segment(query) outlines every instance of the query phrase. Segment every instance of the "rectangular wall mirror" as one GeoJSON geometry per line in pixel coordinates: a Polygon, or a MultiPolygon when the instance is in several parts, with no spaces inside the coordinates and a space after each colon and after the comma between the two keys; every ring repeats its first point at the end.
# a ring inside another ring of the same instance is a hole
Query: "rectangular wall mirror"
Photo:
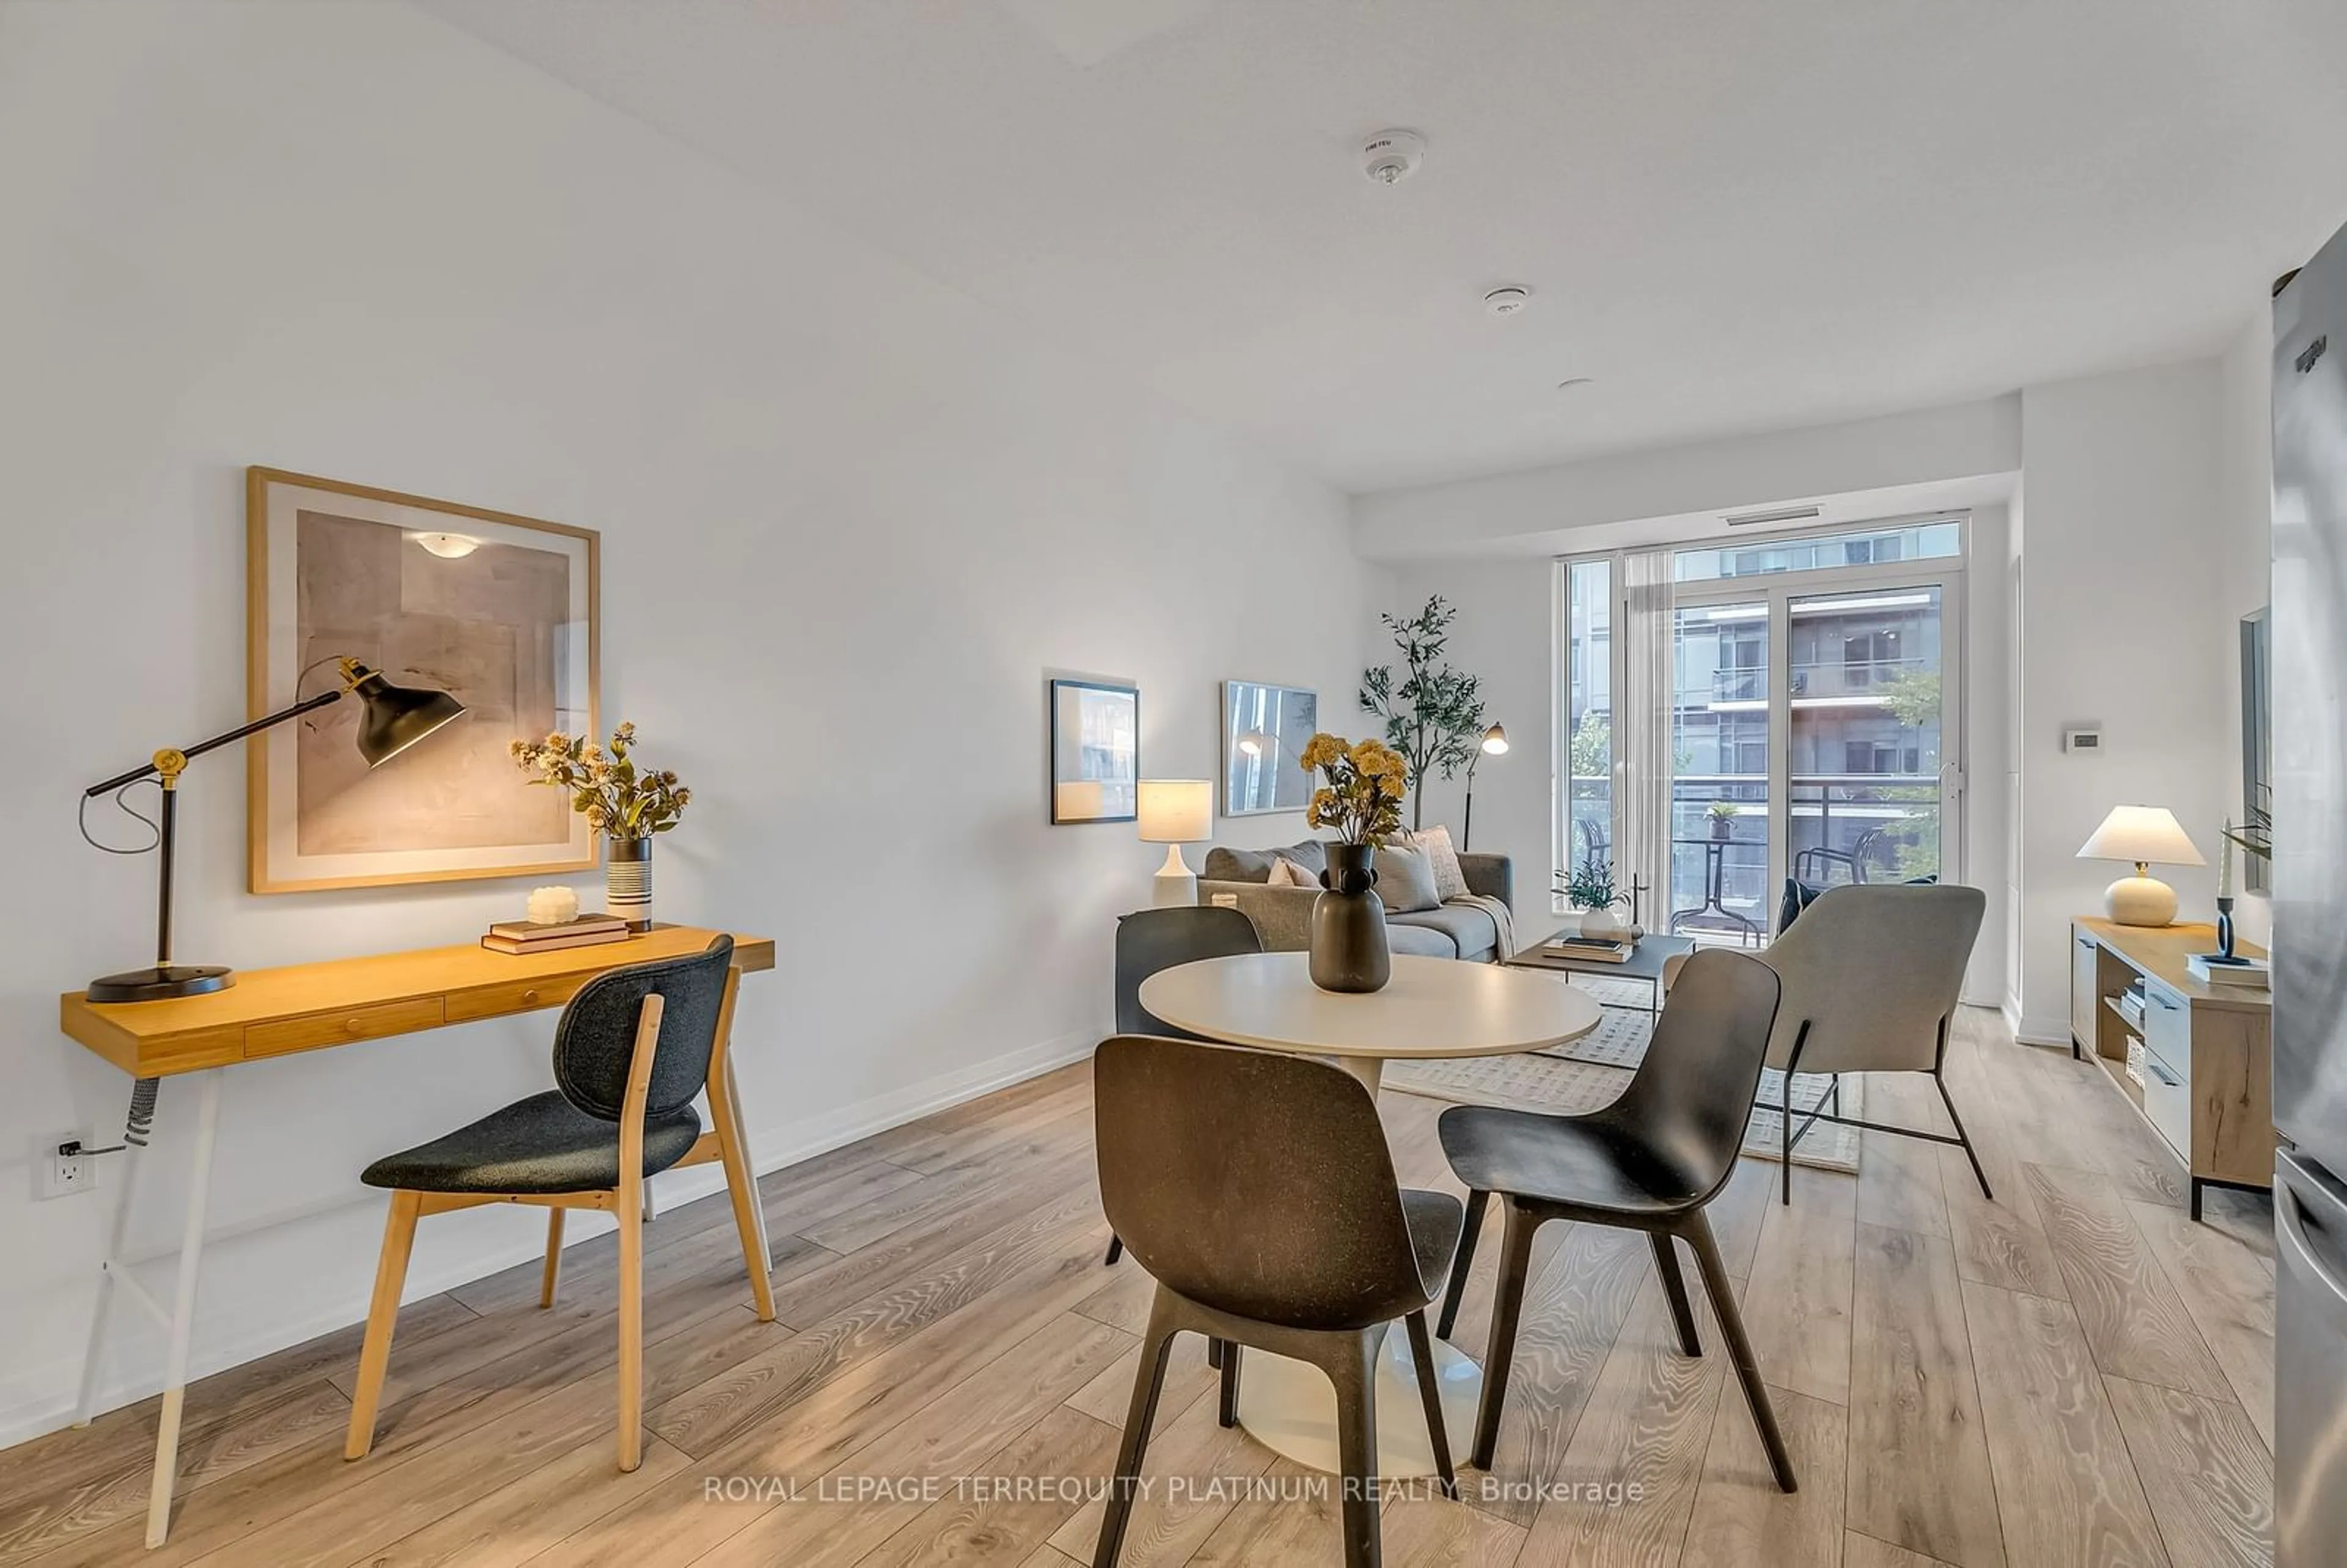
{"type": "Polygon", "coordinates": [[[1317,728],[1317,692],[1307,690],[1241,681],[1224,682],[1222,740],[1224,816],[1237,816],[1303,811],[1310,799],[1313,781],[1296,760],[1317,728]]]}

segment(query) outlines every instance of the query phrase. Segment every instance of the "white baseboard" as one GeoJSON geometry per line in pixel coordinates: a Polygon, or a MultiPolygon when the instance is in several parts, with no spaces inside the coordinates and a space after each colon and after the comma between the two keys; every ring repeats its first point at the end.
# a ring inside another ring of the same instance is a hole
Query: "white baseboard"
{"type": "Polygon", "coordinates": [[[2021,1043],[2034,1046],[2068,1048],[2073,1043],[2067,1017],[2034,1018],[2023,1017],[2014,1030],[2015,1039],[2021,1043]]]}
{"type": "MultiPolygon", "coordinates": [[[[748,1136],[758,1174],[767,1174],[867,1137],[1081,1060],[1098,1043],[1095,1034],[1073,1033],[834,1110],[751,1131],[748,1136]]],[[[354,1280],[345,1303],[322,1308],[299,1320],[269,1323],[190,1357],[190,1382],[363,1321],[371,1280],[354,1280]]],[[[0,1450],[66,1427],[74,1414],[72,1389],[77,1384],[80,1368],[53,1365],[0,1386],[0,1450]]],[[[412,1301],[436,1295],[540,1255],[542,1243],[523,1241],[491,1246],[432,1269],[411,1272],[403,1299],[412,1301]]],[[[723,1168],[712,1163],[653,1178],[658,1207],[665,1210],[723,1190],[723,1168]]],[[[97,1409],[104,1412],[153,1396],[162,1388],[159,1365],[140,1375],[113,1379],[100,1388],[97,1409]]],[[[566,1239],[571,1243],[595,1235],[611,1224],[590,1210],[572,1214],[566,1239]]],[[[135,1308],[126,1304],[113,1317],[116,1342],[140,1332],[135,1308]]],[[[363,1196],[350,1206],[371,1205],[378,1200],[363,1196]]]]}

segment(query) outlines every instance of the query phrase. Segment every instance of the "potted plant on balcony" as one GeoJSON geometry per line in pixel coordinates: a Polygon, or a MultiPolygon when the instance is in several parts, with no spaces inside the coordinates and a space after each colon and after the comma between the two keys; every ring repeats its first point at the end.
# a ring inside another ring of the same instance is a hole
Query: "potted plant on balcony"
{"type": "Polygon", "coordinates": [[[1706,809],[1711,836],[1716,842],[1728,842],[1740,808],[1736,802],[1723,799],[1713,802],[1706,809]]]}
{"type": "Polygon", "coordinates": [[[1611,863],[1593,852],[1570,872],[1560,872],[1561,890],[1580,915],[1580,934],[1586,938],[1619,941],[1630,929],[1616,911],[1622,900],[1616,890],[1611,863]]]}

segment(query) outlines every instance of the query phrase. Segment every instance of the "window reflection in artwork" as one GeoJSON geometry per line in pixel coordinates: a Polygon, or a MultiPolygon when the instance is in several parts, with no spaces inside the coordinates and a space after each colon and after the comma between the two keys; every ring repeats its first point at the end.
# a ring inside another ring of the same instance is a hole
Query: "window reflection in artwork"
{"type": "Polygon", "coordinates": [[[1313,782],[1296,760],[1317,728],[1317,694],[1311,691],[1240,681],[1224,682],[1222,753],[1224,760],[1223,815],[1233,816],[1303,811],[1309,801],[1313,782]]]}
{"type": "Polygon", "coordinates": [[[1135,817],[1138,755],[1138,688],[1109,683],[1055,679],[1051,682],[1051,821],[1055,824],[1133,821],[1135,817]]]}

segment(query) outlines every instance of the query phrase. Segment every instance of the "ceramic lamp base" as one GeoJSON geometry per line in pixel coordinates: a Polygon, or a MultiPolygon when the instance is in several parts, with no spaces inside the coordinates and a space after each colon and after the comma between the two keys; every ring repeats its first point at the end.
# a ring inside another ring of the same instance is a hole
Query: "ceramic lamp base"
{"type": "Polygon", "coordinates": [[[1153,907],[1183,907],[1195,906],[1197,899],[1197,878],[1184,860],[1180,844],[1168,844],[1166,859],[1153,878],[1153,907]]]}
{"type": "Polygon", "coordinates": [[[2141,927],[2165,927],[2173,923],[2178,908],[2178,898],[2173,887],[2145,874],[2118,878],[2106,888],[2105,897],[2106,916],[2116,924],[2141,927]]]}

